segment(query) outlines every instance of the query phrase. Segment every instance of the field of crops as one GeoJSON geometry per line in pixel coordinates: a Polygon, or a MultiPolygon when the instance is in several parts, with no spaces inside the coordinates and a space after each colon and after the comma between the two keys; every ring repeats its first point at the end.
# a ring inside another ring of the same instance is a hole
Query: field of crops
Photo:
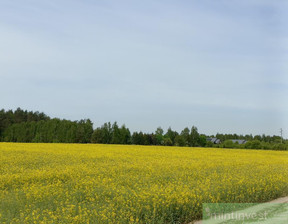
{"type": "Polygon", "coordinates": [[[141,146],[58,144],[40,144],[0,143],[0,223],[158,223],[186,223],[201,217],[202,202],[263,202],[288,194],[288,152],[278,151],[244,150],[226,149],[141,146]]]}

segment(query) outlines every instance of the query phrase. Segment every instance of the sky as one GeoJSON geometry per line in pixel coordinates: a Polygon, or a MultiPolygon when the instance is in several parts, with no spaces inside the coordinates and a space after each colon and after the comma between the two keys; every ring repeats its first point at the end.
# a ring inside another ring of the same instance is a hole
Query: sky
{"type": "Polygon", "coordinates": [[[284,0],[178,0],[148,0],[144,1],[120,0],[93,1],[89,0],[1,0],[0,5],[0,107],[6,110],[19,108],[43,112],[50,116],[75,120],[90,118],[96,128],[104,123],[117,121],[119,125],[124,124],[132,131],[154,132],[160,125],[165,131],[169,127],[180,132],[186,127],[198,126],[198,132],[207,134],[226,133],[279,135],[282,127],[284,131],[284,137],[288,138],[288,105],[287,101],[288,89],[288,1],[284,0]]]}

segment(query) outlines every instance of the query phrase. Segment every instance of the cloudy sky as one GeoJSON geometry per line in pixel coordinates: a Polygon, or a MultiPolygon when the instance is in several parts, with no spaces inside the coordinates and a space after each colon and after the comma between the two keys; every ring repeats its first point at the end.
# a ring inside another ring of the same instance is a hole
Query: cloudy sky
{"type": "Polygon", "coordinates": [[[217,1],[213,0],[148,0],[144,1],[114,0],[97,1],[87,0],[1,0],[0,8],[0,107],[6,109],[14,109],[19,108],[42,111],[51,116],[76,120],[89,117],[97,127],[107,121],[124,123],[132,130],[152,132],[159,126],[166,129],[170,126],[177,131],[196,125],[201,133],[214,134],[218,133],[263,134],[279,135],[281,126],[288,138],[288,105],[287,101],[288,89],[288,2],[284,0],[221,0],[217,1]]]}

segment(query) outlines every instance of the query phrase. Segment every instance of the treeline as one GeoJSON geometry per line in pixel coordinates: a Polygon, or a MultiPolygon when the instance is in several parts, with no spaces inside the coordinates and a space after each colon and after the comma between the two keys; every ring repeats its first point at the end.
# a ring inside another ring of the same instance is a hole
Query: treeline
{"type": "Polygon", "coordinates": [[[57,118],[44,121],[40,121],[36,122],[34,121],[30,122],[26,122],[14,124],[8,127],[4,132],[2,137],[3,141],[8,142],[39,142],[47,143],[51,142],[56,143],[90,143],[93,130],[92,124],[90,120],[71,121],[56,119],[57,118]]]}
{"type": "Polygon", "coordinates": [[[239,148],[288,150],[288,142],[283,140],[280,136],[254,135],[221,134],[217,133],[214,137],[199,133],[197,127],[192,126],[190,130],[187,126],[179,133],[169,128],[166,132],[159,126],[154,133],[132,132],[124,125],[120,126],[115,121],[112,125],[110,122],[104,124],[100,127],[93,129],[93,124],[90,119],[86,119],[78,121],[73,121],[55,118],[52,119],[44,113],[35,112],[24,110],[18,108],[14,111],[10,110],[6,111],[3,108],[0,112],[0,140],[7,142],[40,142],[47,143],[51,142],[56,143],[90,143],[113,144],[155,145],[171,146],[206,147],[239,148]],[[206,138],[213,137],[220,140],[220,144],[214,144],[206,138]],[[247,140],[246,144],[233,143],[232,139],[238,139],[247,140]]]}
{"type": "Polygon", "coordinates": [[[95,129],[92,135],[91,141],[92,143],[115,144],[124,144],[147,145],[182,146],[200,146],[204,147],[206,144],[206,136],[199,134],[197,129],[194,125],[191,129],[186,128],[180,133],[173,131],[170,127],[165,134],[164,130],[160,127],[153,133],[134,132],[131,134],[128,128],[126,128],[123,124],[120,128],[116,122],[112,125],[109,121],[100,127],[95,129]]]}
{"type": "Polygon", "coordinates": [[[212,136],[221,140],[221,142],[223,142],[227,140],[236,139],[242,139],[248,141],[255,141],[257,140],[261,142],[272,143],[281,143],[281,137],[279,136],[273,135],[275,136],[264,135],[266,134],[258,135],[253,136],[252,134],[248,135],[229,134],[221,134],[217,133],[216,136],[212,136]]]}
{"type": "Polygon", "coordinates": [[[127,127],[123,124],[120,128],[116,122],[112,126],[109,121],[100,127],[95,129],[92,135],[91,141],[92,143],[113,144],[123,144],[146,145],[180,146],[193,147],[206,147],[227,148],[260,149],[288,150],[288,144],[287,140],[283,141],[280,136],[252,135],[223,134],[216,134],[216,136],[207,136],[203,134],[199,134],[197,127],[194,126],[190,129],[187,127],[179,133],[169,128],[166,133],[160,126],[154,133],[133,132],[132,135],[127,127]],[[219,144],[213,144],[210,140],[206,139],[213,137],[221,140],[219,144]],[[244,144],[234,143],[232,140],[239,139],[248,141],[244,144]]]}
{"type": "Polygon", "coordinates": [[[93,124],[89,119],[77,121],[61,120],[57,118],[52,119],[48,116],[43,113],[29,111],[18,108],[18,109],[14,111],[10,110],[7,111],[3,110],[0,111],[0,137],[1,141],[10,142],[39,142],[47,143],[52,142],[57,143],[90,143],[93,130],[93,124]]]}
{"type": "Polygon", "coordinates": [[[45,121],[50,120],[50,117],[46,115],[43,113],[29,111],[25,110],[25,111],[19,108],[16,109],[18,110],[12,111],[14,110],[9,110],[5,111],[4,109],[0,110],[0,137],[3,136],[3,132],[9,127],[14,124],[16,124],[24,122],[30,122],[34,121],[36,122],[41,121],[45,121]]]}
{"type": "Polygon", "coordinates": [[[288,144],[287,140],[283,141],[279,140],[279,138],[282,139],[278,136],[277,135],[276,141],[272,141],[268,142],[257,140],[251,140],[247,142],[244,144],[238,144],[237,142],[235,143],[231,140],[226,140],[222,143],[218,145],[213,146],[215,147],[224,148],[228,148],[247,149],[255,149],[274,150],[288,150],[288,144]]]}
{"type": "MultiPolygon", "coordinates": [[[[250,134],[250,135],[225,134],[216,134],[216,138],[221,140],[221,143],[218,145],[214,145],[214,147],[225,148],[229,148],[258,149],[262,149],[266,150],[270,149],[275,150],[288,150],[288,141],[283,139],[279,136],[273,135],[275,136],[264,135],[266,134],[260,135],[256,135],[254,136],[250,134]],[[246,140],[246,144],[239,144],[238,142],[234,142],[231,140],[235,140],[236,139],[246,140]]],[[[213,144],[209,143],[208,144],[209,146],[213,146],[213,144]]]]}

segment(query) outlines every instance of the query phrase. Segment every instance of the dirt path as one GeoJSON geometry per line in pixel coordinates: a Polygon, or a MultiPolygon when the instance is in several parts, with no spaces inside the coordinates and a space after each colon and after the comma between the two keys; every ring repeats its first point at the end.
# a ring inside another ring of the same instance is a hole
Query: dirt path
{"type": "Polygon", "coordinates": [[[278,198],[278,199],[268,202],[269,203],[288,203],[288,196],[286,197],[278,198]]]}
{"type": "MultiPolygon", "coordinates": [[[[269,202],[265,202],[268,203],[288,203],[288,196],[286,197],[282,197],[269,202]]],[[[202,223],[201,219],[200,221],[197,221],[189,223],[190,224],[202,224],[202,223]]],[[[255,207],[255,208],[258,206],[253,206],[252,209],[255,207]]],[[[221,223],[220,221],[219,223],[221,223]]],[[[286,213],[285,214],[286,216],[286,213]]]]}

